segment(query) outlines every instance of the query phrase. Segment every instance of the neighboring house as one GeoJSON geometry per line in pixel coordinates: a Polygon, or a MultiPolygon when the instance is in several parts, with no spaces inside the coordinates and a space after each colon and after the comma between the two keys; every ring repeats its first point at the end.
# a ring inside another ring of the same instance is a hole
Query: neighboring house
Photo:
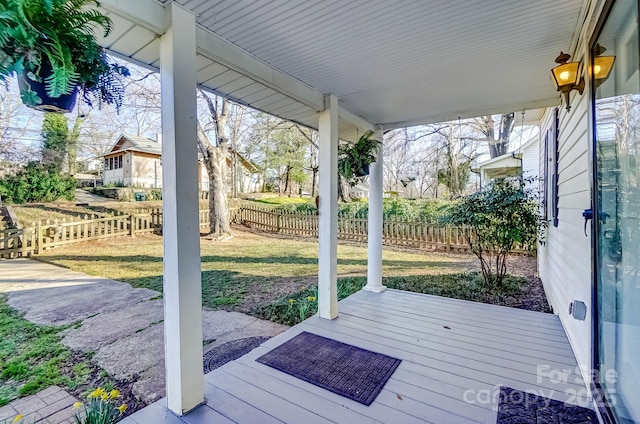
{"type": "Polygon", "coordinates": [[[104,165],[103,184],[108,185],[112,184],[128,186],[158,188],[162,186],[162,175],[161,144],[149,138],[122,134],[109,152],[103,155],[104,165]]]}
{"type": "MultiPolygon", "coordinates": [[[[235,152],[235,169],[237,170],[235,182],[238,193],[253,193],[261,191],[263,185],[262,176],[260,169],[238,152],[235,152]]],[[[231,183],[228,187],[231,192],[233,182],[232,175],[234,167],[232,161],[234,157],[234,154],[230,152],[227,158],[227,167],[231,183]]]]}
{"type": "Polygon", "coordinates": [[[355,198],[361,198],[359,199],[369,198],[369,185],[363,182],[360,182],[354,186],[349,188],[349,193],[350,197],[355,198]]]}
{"type": "Polygon", "coordinates": [[[488,160],[477,165],[473,170],[480,175],[480,187],[486,186],[487,182],[491,180],[509,177],[521,176],[528,180],[525,187],[537,190],[538,184],[534,179],[538,177],[539,161],[539,135],[536,136],[522,144],[520,147],[509,153],[488,160]]]}
{"type": "MultiPolygon", "coordinates": [[[[162,188],[162,148],[161,143],[145,137],[122,134],[109,152],[102,156],[104,165],[103,185],[108,185],[112,184],[137,187],[162,188]]],[[[259,169],[236,152],[236,161],[238,172],[236,181],[239,192],[252,192],[257,191],[261,184],[259,177],[259,169]]],[[[198,181],[200,190],[207,191],[209,187],[209,180],[206,168],[203,163],[199,161],[198,172],[198,181]]],[[[232,153],[227,158],[227,165],[229,173],[229,191],[231,191],[232,175],[232,153]]]]}

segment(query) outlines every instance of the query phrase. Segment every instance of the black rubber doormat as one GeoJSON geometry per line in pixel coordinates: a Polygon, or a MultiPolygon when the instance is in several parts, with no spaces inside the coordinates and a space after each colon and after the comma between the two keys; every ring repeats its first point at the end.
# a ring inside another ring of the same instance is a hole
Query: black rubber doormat
{"type": "Polygon", "coordinates": [[[205,374],[210,372],[220,367],[228,362],[238,359],[251,351],[269,339],[271,337],[249,337],[228,342],[213,348],[203,355],[203,368],[205,374]]]}
{"type": "Polygon", "coordinates": [[[341,342],[306,332],[303,332],[255,360],[259,362],[310,383],[335,393],[366,405],[370,405],[375,399],[398,366],[401,360],[346,344],[341,342]]]}
{"type": "Polygon", "coordinates": [[[503,386],[501,386],[498,413],[496,424],[595,424],[599,422],[594,411],[589,409],[540,396],[503,386]]]}

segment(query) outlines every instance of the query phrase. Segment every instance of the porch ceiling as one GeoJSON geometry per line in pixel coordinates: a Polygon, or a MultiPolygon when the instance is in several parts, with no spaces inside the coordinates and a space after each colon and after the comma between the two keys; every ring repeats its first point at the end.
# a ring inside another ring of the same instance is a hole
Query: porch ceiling
{"type": "MultiPolygon", "coordinates": [[[[538,108],[558,103],[558,97],[547,75],[559,50],[571,51],[588,2],[581,0],[539,0],[527,2],[509,2],[502,0],[453,0],[445,2],[434,0],[322,0],[175,0],[198,15],[198,83],[230,98],[276,115],[313,127],[317,126],[316,112],[322,109],[322,94],[336,94],[343,108],[341,134],[354,126],[367,127],[358,118],[390,128],[517,110],[538,108]]],[[[159,66],[158,35],[164,32],[163,6],[169,0],[103,0],[103,4],[116,24],[114,33],[103,44],[116,53],[152,67],[159,66]]]]}

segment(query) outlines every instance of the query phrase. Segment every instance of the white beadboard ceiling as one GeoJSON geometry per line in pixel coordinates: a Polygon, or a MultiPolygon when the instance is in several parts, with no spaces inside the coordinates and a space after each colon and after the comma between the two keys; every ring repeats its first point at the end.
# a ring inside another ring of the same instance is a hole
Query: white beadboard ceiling
{"type": "MultiPolygon", "coordinates": [[[[318,98],[323,94],[335,94],[345,109],[369,122],[390,128],[517,110],[538,108],[558,103],[558,97],[548,76],[556,54],[573,49],[588,1],[579,0],[348,0],[174,0],[196,14],[201,32],[198,36],[198,81],[207,88],[245,104],[313,127],[317,125],[318,98]],[[256,62],[249,73],[217,54],[221,46],[248,54],[256,62]],[[280,89],[283,85],[262,78],[261,66],[281,72],[282,76],[297,80],[301,86],[289,91],[280,89]]],[[[165,0],[104,0],[103,4],[115,24],[116,31],[103,43],[114,52],[153,67],[159,66],[158,37],[163,31],[160,19],[165,0]]],[[[349,123],[345,121],[340,130],[348,131],[349,123]]]]}

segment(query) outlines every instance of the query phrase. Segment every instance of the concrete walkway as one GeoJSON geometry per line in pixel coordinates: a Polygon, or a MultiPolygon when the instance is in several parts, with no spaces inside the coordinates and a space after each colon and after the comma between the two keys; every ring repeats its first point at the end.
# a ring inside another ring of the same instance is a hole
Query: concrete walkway
{"type": "Polygon", "coordinates": [[[77,203],[86,203],[90,204],[107,202],[111,202],[116,199],[112,199],[100,196],[95,195],[85,190],[81,189],[75,189],[75,198],[77,203]]]}
{"type": "MultiPolygon", "coordinates": [[[[81,322],[80,326],[70,328],[63,333],[63,343],[75,350],[95,353],[92,359],[114,379],[135,381],[132,392],[147,404],[165,396],[164,366],[163,303],[158,292],[142,288],[133,289],[130,285],[100,277],[95,277],[31,259],[0,260],[0,293],[7,293],[9,305],[25,314],[25,318],[39,325],[60,325],[81,322]]],[[[289,327],[234,312],[204,310],[203,312],[203,335],[205,343],[205,351],[225,342],[255,336],[275,336],[289,327]]]]}

